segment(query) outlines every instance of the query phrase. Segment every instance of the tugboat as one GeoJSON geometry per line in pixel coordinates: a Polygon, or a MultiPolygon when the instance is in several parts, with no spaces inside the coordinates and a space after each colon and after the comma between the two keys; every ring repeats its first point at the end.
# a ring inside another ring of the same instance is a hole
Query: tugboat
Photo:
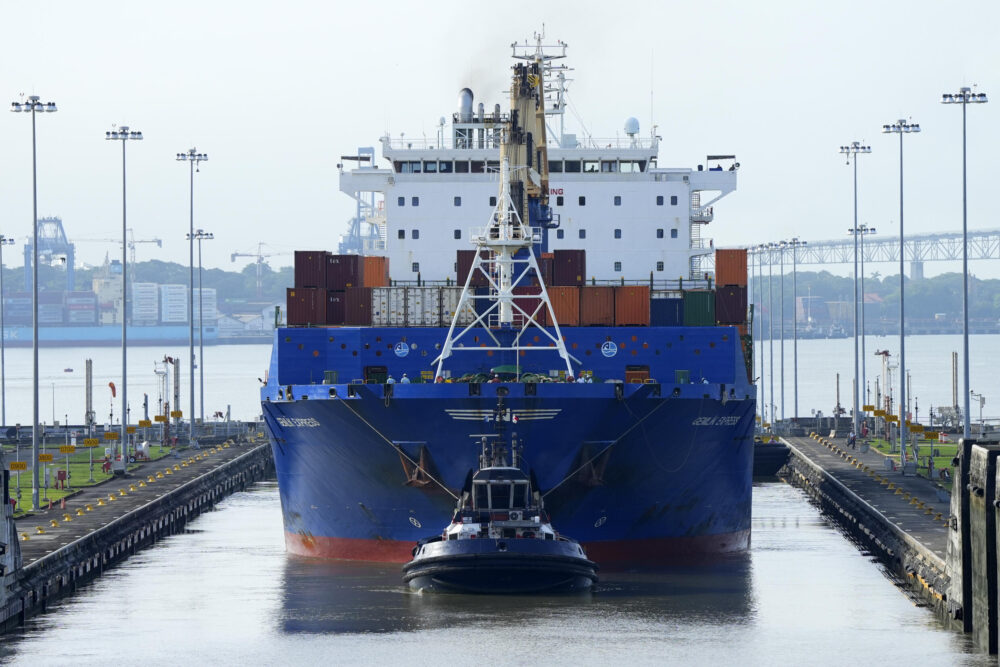
{"type": "Polygon", "coordinates": [[[514,594],[588,591],[597,581],[597,564],[589,560],[578,542],[556,532],[550,522],[533,474],[527,475],[520,466],[517,436],[511,438],[511,461],[508,465],[503,436],[503,423],[508,414],[501,397],[495,415],[498,433],[482,436],[478,470],[469,472],[451,522],[440,535],[420,540],[413,550],[413,559],[403,567],[403,577],[411,589],[438,592],[514,594]]]}

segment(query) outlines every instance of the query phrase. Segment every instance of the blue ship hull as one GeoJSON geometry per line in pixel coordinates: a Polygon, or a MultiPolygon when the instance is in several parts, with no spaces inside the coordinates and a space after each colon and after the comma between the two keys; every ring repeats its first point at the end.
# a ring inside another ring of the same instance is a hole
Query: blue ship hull
{"type": "MultiPolygon", "coordinates": [[[[583,544],[590,558],[600,563],[655,562],[672,556],[744,550],[749,545],[755,403],[737,344],[733,347],[724,327],[638,328],[642,336],[660,346],[677,334],[690,345],[698,345],[703,381],[638,384],[512,383],[317,384],[316,358],[336,361],[338,355],[362,365],[375,349],[356,338],[357,350],[339,341],[366,335],[392,347],[400,332],[384,329],[279,330],[268,383],[262,391],[264,419],[271,434],[284,518],[287,550],[296,554],[345,559],[407,562],[416,541],[448,522],[465,479],[475,462],[480,434],[494,432],[489,419],[502,392],[511,417],[507,427],[524,444],[526,465],[534,472],[554,525],[583,544]],[[312,360],[312,381],[300,381],[309,363],[295,364],[299,357],[312,360]]],[[[629,329],[563,329],[569,343],[575,336],[633,340],[629,329]]],[[[640,344],[629,360],[658,357],[659,371],[689,362],[640,344]]],[[[409,329],[405,340],[417,349],[440,332],[409,329]]],[[[588,359],[596,374],[612,359],[588,359]]]]}

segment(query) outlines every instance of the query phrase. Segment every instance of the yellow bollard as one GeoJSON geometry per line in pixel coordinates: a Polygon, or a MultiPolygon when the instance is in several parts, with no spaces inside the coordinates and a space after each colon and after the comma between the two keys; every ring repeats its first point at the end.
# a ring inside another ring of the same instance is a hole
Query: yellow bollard
{"type": "Polygon", "coordinates": [[[173,470],[176,471],[180,471],[180,466],[175,464],[173,467],[173,470]]]}
{"type": "Polygon", "coordinates": [[[896,488],[894,484],[890,482],[887,488],[891,490],[896,488]]]}
{"type": "Polygon", "coordinates": [[[164,473],[162,472],[158,472],[156,476],[157,479],[161,479],[164,477],[164,473]]]}
{"type": "Polygon", "coordinates": [[[135,485],[134,484],[130,484],[129,489],[130,491],[135,492],[137,489],[135,485]]]}
{"type": "Polygon", "coordinates": [[[50,526],[54,528],[59,526],[59,522],[57,520],[53,519],[51,520],[50,521],[50,526]]]}
{"type": "Polygon", "coordinates": [[[146,486],[146,482],[140,480],[139,487],[144,487],[146,486]]]}
{"type": "Polygon", "coordinates": [[[116,500],[114,494],[109,494],[108,499],[109,501],[113,501],[116,500]]]}
{"type": "Polygon", "coordinates": [[[98,506],[102,506],[106,504],[103,498],[99,498],[98,502],[98,506]]]}
{"type": "Polygon", "coordinates": [[[155,477],[152,475],[150,475],[147,479],[148,482],[150,483],[154,483],[155,481],[155,477]]]}
{"type": "Polygon", "coordinates": [[[70,514],[66,513],[63,516],[63,521],[66,522],[71,522],[72,520],[70,514]]]}
{"type": "Polygon", "coordinates": [[[124,497],[125,496],[127,495],[126,491],[123,489],[119,489],[119,495],[124,497]]]}
{"type": "MultiPolygon", "coordinates": [[[[165,470],[163,474],[168,475],[172,475],[173,473],[171,469],[169,468],[165,470]]],[[[157,475],[160,476],[162,475],[157,475]]]]}
{"type": "Polygon", "coordinates": [[[930,515],[934,513],[932,509],[929,507],[927,507],[924,512],[925,515],[930,515]]]}
{"type": "Polygon", "coordinates": [[[84,509],[80,508],[76,512],[78,516],[82,516],[86,514],[85,513],[84,509]]]}
{"type": "Polygon", "coordinates": [[[29,536],[27,532],[22,532],[20,535],[22,541],[29,541],[29,536]]]}
{"type": "Polygon", "coordinates": [[[40,526],[36,526],[36,534],[45,534],[45,531],[42,526],[38,525],[40,526]]]}

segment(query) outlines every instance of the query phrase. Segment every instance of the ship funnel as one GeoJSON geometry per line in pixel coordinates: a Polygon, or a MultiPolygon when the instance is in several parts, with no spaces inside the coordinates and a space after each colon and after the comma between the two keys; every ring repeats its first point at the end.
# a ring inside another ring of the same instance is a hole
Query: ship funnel
{"type": "Polygon", "coordinates": [[[459,121],[465,123],[472,122],[473,118],[473,92],[468,88],[463,88],[459,93],[459,121]]]}
{"type": "Polygon", "coordinates": [[[481,101],[478,105],[477,112],[478,120],[481,124],[484,120],[484,105],[481,101]]]}

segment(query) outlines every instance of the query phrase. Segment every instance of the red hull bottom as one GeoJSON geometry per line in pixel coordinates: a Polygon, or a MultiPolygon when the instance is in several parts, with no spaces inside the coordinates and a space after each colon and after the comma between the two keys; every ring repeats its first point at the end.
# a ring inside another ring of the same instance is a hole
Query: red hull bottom
{"type": "MultiPolygon", "coordinates": [[[[631,565],[654,566],[698,557],[742,552],[750,547],[750,530],[724,534],[693,537],[663,538],[592,542],[583,544],[588,558],[598,563],[603,567],[631,565]]],[[[299,533],[285,533],[286,551],[296,555],[327,559],[378,562],[405,563],[411,560],[414,542],[304,536],[299,533]]]]}

